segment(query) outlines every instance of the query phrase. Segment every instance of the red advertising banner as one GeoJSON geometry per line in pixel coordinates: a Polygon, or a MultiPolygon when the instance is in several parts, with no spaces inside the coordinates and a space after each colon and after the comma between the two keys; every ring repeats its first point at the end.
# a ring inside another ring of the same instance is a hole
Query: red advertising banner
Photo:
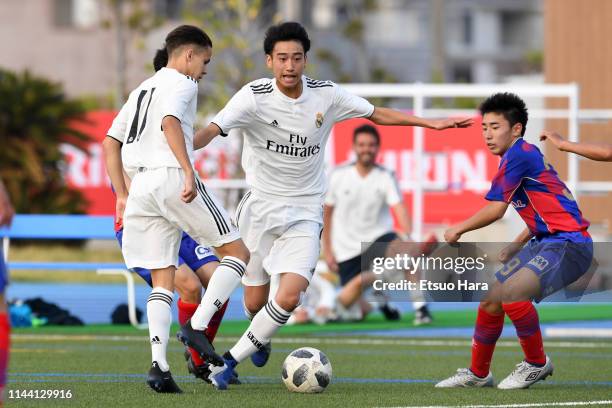
{"type": "Polygon", "coordinates": [[[114,111],[94,111],[87,114],[86,121],[77,123],[73,127],[90,136],[91,142],[82,149],[69,144],[62,145],[62,151],[65,157],[64,177],[68,185],[81,191],[89,203],[87,214],[96,215],[114,215],[115,211],[114,197],[106,171],[101,143],[105,136],[116,114],[114,111]]]}
{"type": "MultiPolygon", "coordinates": [[[[424,155],[422,159],[425,192],[424,197],[424,223],[445,224],[459,221],[470,215],[485,204],[484,196],[488,190],[490,181],[497,170],[499,159],[488,151],[481,134],[481,123],[477,120],[473,127],[466,129],[449,129],[442,131],[425,129],[424,142],[424,155]]],[[[377,126],[381,137],[381,147],[378,159],[380,164],[394,171],[405,196],[405,201],[409,209],[413,206],[410,192],[415,181],[415,167],[413,151],[413,127],[377,126]]],[[[364,123],[373,124],[365,119],[354,119],[337,124],[334,129],[333,140],[333,161],[336,165],[352,159],[352,138],[354,129],[364,123]]]]}
{"type": "MultiPolygon", "coordinates": [[[[425,222],[437,224],[455,222],[470,215],[485,203],[484,198],[488,185],[498,166],[499,159],[488,152],[481,135],[479,121],[471,129],[449,129],[441,132],[425,129],[424,145],[425,153],[422,159],[424,170],[424,210],[425,222]]],[[[65,177],[68,184],[82,191],[89,202],[88,213],[95,215],[112,215],[114,211],[114,198],[105,169],[101,143],[116,113],[111,111],[97,111],[88,113],[87,123],[76,124],[78,129],[91,136],[91,142],[82,150],[67,144],[61,146],[65,156],[65,177]]],[[[381,149],[378,159],[379,163],[394,171],[403,190],[408,208],[412,206],[411,188],[414,182],[413,127],[378,126],[381,136],[381,149]]],[[[196,154],[196,168],[204,178],[228,179],[240,165],[239,146],[229,138],[212,144],[196,154]]],[[[343,122],[335,126],[329,146],[329,157],[332,167],[352,159],[352,129],[368,121],[355,119],[343,122]]]]}

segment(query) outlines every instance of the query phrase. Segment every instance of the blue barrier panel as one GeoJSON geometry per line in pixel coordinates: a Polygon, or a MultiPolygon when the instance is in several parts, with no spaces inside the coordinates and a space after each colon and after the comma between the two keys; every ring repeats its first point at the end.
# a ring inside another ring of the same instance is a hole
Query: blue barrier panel
{"type": "Polygon", "coordinates": [[[0,228],[0,237],[8,236],[10,238],[35,239],[115,239],[114,226],[114,220],[112,216],[67,215],[25,214],[19,214],[14,217],[13,222],[10,228],[0,228]]]}
{"type": "Polygon", "coordinates": [[[53,269],[58,270],[62,269],[71,270],[88,269],[86,270],[109,269],[118,269],[125,270],[126,268],[125,264],[121,263],[86,262],[9,262],[8,265],[9,269],[27,269],[38,270],[53,269]]]}

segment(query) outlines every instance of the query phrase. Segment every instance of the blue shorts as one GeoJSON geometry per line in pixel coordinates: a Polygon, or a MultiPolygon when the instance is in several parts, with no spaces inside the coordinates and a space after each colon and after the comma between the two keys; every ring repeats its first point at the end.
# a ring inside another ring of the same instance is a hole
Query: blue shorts
{"type": "Polygon", "coordinates": [[[593,243],[591,237],[580,232],[561,232],[539,238],[533,238],[500,270],[495,274],[498,282],[503,283],[521,268],[526,267],[533,271],[540,280],[540,295],[533,300],[537,302],[574,282],[584,275],[590,268],[593,258],[593,243]]]}
{"type": "Polygon", "coordinates": [[[0,250],[0,294],[3,294],[5,290],[8,283],[8,273],[6,265],[4,261],[4,257],[3,252],[1,247],[0,250]]]}
{"type": "MultiPolygon", "coordinates": [[[[191,238],[190,236],[183,232],[181,243],[179,250],[179,265],[185,264],[195,271],[207,263],[215,261],[218,262],[219,260],[210,248],[200,245],[191,238]]],[[[152,286],[152,280],[150,270],[143,268],[133,268],[131,269],[147,282],[149,286],[152,286]]],[[[120,246],[122,246],[122,242],[123,228],[115,233],[120,246]]]]}

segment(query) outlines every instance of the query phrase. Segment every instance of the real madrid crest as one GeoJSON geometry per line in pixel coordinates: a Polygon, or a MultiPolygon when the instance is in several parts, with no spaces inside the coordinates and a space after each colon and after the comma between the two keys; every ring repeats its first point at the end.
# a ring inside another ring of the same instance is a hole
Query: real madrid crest
{"type": "Polygon", "coordinates": [[[319,113],[316,114],[316,127],[319,128],[322,126],[324,118],[323,119],[323,114],[319,112],[319,113]]]}

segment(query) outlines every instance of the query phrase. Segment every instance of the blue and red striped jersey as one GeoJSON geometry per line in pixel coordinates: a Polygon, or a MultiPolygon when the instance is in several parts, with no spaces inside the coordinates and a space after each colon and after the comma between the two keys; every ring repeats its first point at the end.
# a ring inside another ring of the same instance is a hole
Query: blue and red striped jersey
{"type": "Polygon", "coordinates": [[[544,156],[537,147],[519,138],[502,157],[497,174],[493,179],[491,187],[485,198],[490,201],[501,201],[511,204],[525,222],[532,234],[538,237],[559,232],[567,232],[586,231],[590,223],[583,216],[572,194],[561,180],[553,167],[545,161],[544,156]]]}

